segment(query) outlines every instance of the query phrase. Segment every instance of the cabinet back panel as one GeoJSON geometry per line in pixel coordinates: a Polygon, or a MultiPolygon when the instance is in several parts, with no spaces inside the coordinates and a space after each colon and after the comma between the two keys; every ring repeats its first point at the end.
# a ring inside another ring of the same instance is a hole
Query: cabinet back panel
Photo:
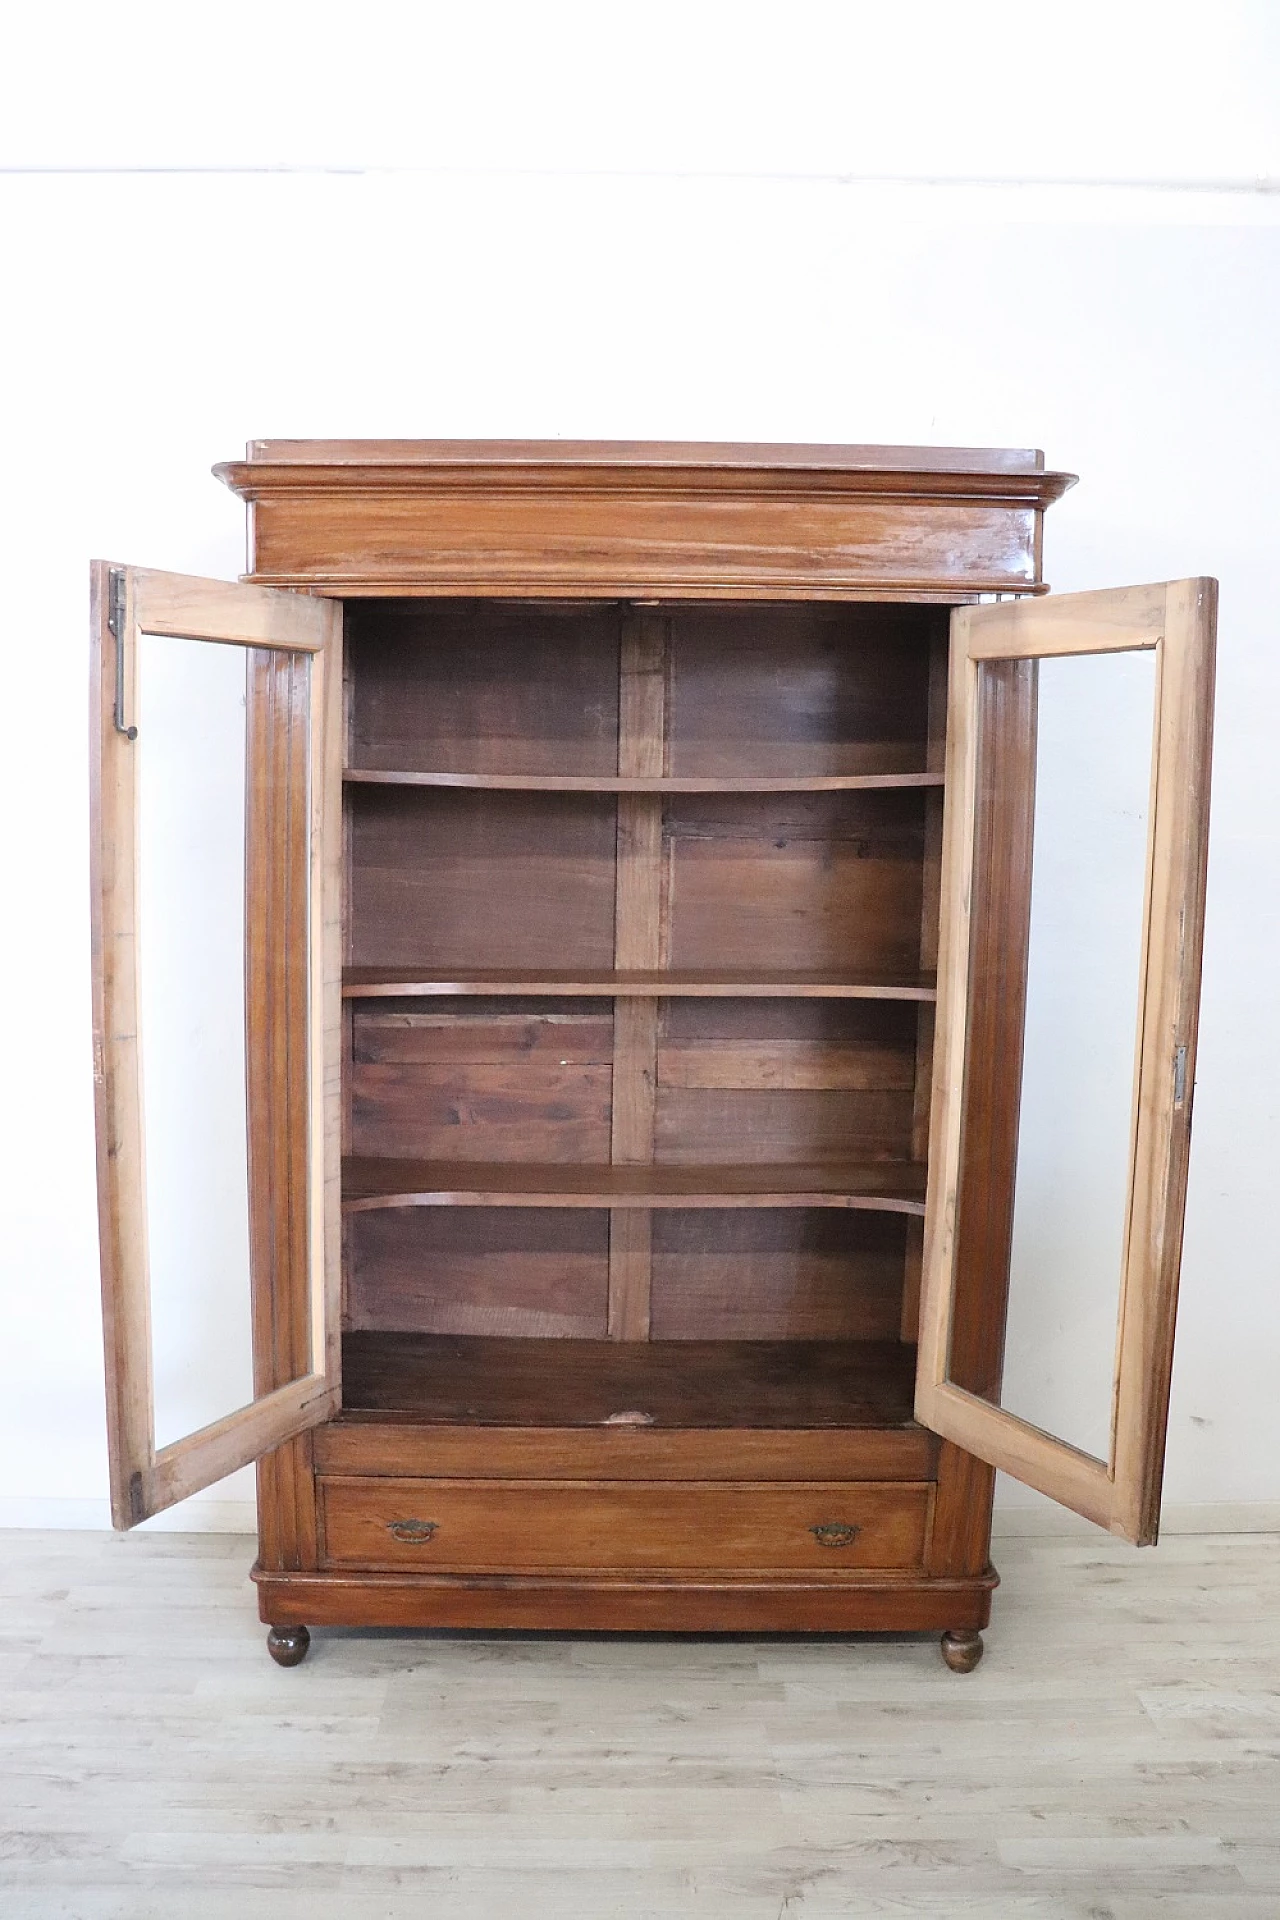
{"type": "Polygon", "coordinates": [[[352,965],[458,968],[611,968],[613,959],[617,828],[615,801],[609,796],[432,789],[364,787],[352,791],[349,901],[352,965]]]}
{"type": "Polygon", "coordinates": [[[700,1089],[660,1092],[656,1104],[654,1161],[660,1165],[696,1165],[719,1162],[742,1165],[896,1161],[909,1160],[913,1103],[912,1093],[745,1092],[700,1089]]]}
{"type": "Polygon", "coordinates": [[[610,1002],[442,999],[357,1004],[352,1018],[351,1152],[356,1155],[484,1161],[601,1162],[609,1159],[613,1047],[613,1010],[610,1002]]]}
{"type": "Polygon", "coordinates": [[[615,607],[507,606],[483,602],[413,600],[348,603],[346,626],[352,681],[349,763],[355,767],[385,770],[597,775],[617,772],[620,611],[615,607]]]}
{"type": "Polygon", "coordinates": [[[651,1337],[655,1339],[804,1340],[897,1339],[900,1325],[907,1223],[890,1215],[839,1213],[816,1209],[711,1213],[655,1213],[652,1217],[651,1337]]]}
{"type": "Polygon", "coordinates": [[[778,778],[800,775],[918,772],[926,770],[930,633],[938,629],[939,611],[918,606],[684,607],[672,615],[667,711],[669,772],[688,777],[725,777],[747,773],[778,778]]]}
{"type": "Polygon", "coordinates": [[[655,1160],[667,1164],[854,1161],[910,1158],[918,1021],[914,1007],[902,1003],[804,1000],[672,1000],[664,1002],[657,1049],[655,1160]]]}
{"type": "Polygon", "coordinates": [[[508,1336],[603,1338],[606,1332],[609,1214],[595,1210],[410,1208],[355,1214],[347,1224],[348,1275],[346,1323],[347,1329],[508,1336]]]}
{"type": "Polygon", "coordinates": [[[668,802],[665,825],[669,870],[671,966],[693,968],[737,967],[914,971],[920,963],[924,805],[919,790],[881,790],[787,795],[681,796],[668,802]]]}
{"type": "MultiPolygon", "coordinates": [[[[609,969],[615,956],[618,806],[613,796],[357,786],[348,789],[350,961],[359,967],[609,969]]],[[[651,803],[662,821],[661,950],[671,967],[914,972],[920,963],[927,798],[916,790],[782,795],[673,795],[651,803]]],[[[610,775],[618,770],[621,608],[389,602],[349,608],[352,766],[413,771],[610,775]]],[[[929,765],[930,652],[945,615],[920,607],[680,607],[666,613],[665,768],[676,777],[916,772],[929,765]]],[[[350,1151],[357,1155],[507,1163],[609,1161],[617,1040],[611,1000],[455,999],[356,1002],[350,1026],[350,1151]]],[[[662,1000],[653,1070],[653,1159],[662,1164],[863,1162],[911,1157],[918,1010],[892,1001],[662,1000]]],[[[609,1214],[604,1210],[414,1208],[357,1214],[348,1222],[348,1327],[359,1330],[602,1339],[608,1327],[609,1214]]],[[[908,1223],[888,1214],[752,1209],[708,1214],[659,1210],[650,1216],[653,1339],[896,1340],[902,1318],[908,1223]]]]}
{"type": "MultiPolygon", "coordinates": [[[[536,1337],[601,1338],[606,1332],[609,1215],[595,1210],[414,1208],[357,1214],[348,1223],[347,1329],[536,1337]]],[[[906,1223],[894,1216],[826,1210],[753,1210],[709,1213],[661,1211],[652,1214],[652,1339],[834,1340],[897,1339],[900,1327],[906,1240],[906,1223]]]]}

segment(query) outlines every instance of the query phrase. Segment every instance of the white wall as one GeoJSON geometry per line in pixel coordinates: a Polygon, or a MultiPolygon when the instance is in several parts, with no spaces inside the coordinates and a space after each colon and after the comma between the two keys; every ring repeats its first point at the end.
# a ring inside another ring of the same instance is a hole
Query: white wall
{"type": "Polygon", "coordinates": [[[898,46],[874,9],[691,8],[636,14],[633,36],[567,9],[475,10],[465,48],[444,9],[412,9],[408,52],[375,70],[368,53],[396,10],[370,8],[366,41],[347,49],[320,27],[288,63],[278,14],[257,8],[252,36],[221,6],[207,41],[143,35],[145,9],[110,10],[115,53],[94,38],[102,11],[44,10],[31,85],[13,87],[0,161],[73,171],[0,177],[5,710],[0,772],[8,930],[0,949],[7,1069],[0,1149],[0,1518],[100,1522],[106,1505],[89,1048],[85,586],[90,554],[230,577],[243,564],[242,508],[207,472],[254,435],[541,435],[1038,444],[1083,480],[1048,516],[1045,571],[1059,589],[1211,571],[1222,579],[1217,760],[1202,1045],[1167,1496],[1173,1506],[1280,1501],[1280,1274],[1268,1207],[1275,1185],[1280,1029],[1274,986],[1280,899],[1280,654],[1274,634],[1280,205],[1269,193],[1211,188],[1280,174],[1274,30],[1263,8],[1189,9],[1071,9],[1071,38],[1009,41],[1005,7],[964,9],[967,33],[921,74],[921,9],[894,9],[898,46]],[[1127,188],[883,184],[834,176],[937,171],[972,177],[1147,181],[1127,188]],[[357,166],[369,172],[85,172],[85,167],[357,166]],[[1088,50],[1106,17],[1108,66],[1096,73],[1088,50]],[[99,111],[108,79],[123,113],[99,111]]]}

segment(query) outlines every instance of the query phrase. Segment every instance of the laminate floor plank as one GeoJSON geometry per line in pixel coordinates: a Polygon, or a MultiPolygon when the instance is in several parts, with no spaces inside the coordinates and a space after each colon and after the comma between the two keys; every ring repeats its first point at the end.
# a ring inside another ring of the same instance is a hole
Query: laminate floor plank
{"type": "Polygon", "coordinates": [[[12,1920],[419,1920],[542,1920],[1123,1920],[1275,1920],[1280,1913],[1280,1661],[1274,1615],[1280,1536],[1179,1537],[1142,1556],[1109,1539],[1005,1537],[995,1553],[1004,1578],[983,1664],[968,1678],[946,1673],[930,1636],[797,1639],[527,1636],[316,1631],[308,1661],[291,1673],[268,1662],[247,1576],[254,1546],[242,1537],[145,1533],[125,1538],[89,1533],[7,1533],[0,1542],[0,1913],[12,1920]]]}

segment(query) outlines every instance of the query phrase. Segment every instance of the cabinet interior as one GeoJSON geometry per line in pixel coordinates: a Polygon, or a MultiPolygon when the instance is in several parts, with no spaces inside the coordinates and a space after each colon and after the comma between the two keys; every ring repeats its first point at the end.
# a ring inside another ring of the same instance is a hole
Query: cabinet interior
{"type": "Polygon", "coordinates": [[[500,1425],[851,1426],[910,1422],[936,977],[948,611],[910,604],[530,604],[424,599],[346,602],[344,1156],[344,1410],[387,1418],[500,1425]]]}

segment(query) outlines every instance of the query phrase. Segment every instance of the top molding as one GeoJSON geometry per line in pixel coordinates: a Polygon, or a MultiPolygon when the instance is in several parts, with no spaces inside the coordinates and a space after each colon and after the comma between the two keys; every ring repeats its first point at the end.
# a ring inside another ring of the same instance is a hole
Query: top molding
{"type": "Polygon", "coordinates": [[[249,580],[337,594],[413,594],[572,597],[969,600],[988,592],[1041,592],[1040,535],[1043,510],[1074,483],[1075,475],[1047,472],[1036,450],[647,442],[499,441],[263,441],[250,442],[245,461],[222,463],[213,471],[250,504],[249,580]]]}

